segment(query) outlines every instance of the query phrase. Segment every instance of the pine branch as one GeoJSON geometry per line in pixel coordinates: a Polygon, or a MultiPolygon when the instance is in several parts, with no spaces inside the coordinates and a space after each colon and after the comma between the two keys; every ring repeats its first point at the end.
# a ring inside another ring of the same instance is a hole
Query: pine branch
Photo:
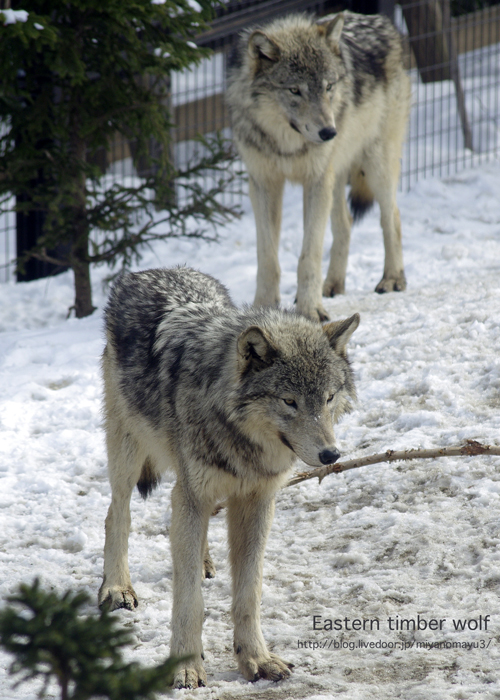
{"type": "Polygon", "coordinates": [[[404,461],[416,459],[435,459],[443,457],[490,455],[500,456],[500,446],[490,445],[484,445],[474,440],[468,440],[463,444],[439,448],[403,450],[397,451],[391,450],[381,453],[330,465],[295,475],[286,485],[290,486],[317,477],[320,483],[324,477],[332,473],[340,473],[348,470],[380,463],[398,461],[404,461]]]}
{"type": "Polygon", "coordinates": [[[211,52],[194,44],[194,38],[207,27],[220,0],[138,2],[134,0],[97,4],[92,0],[68,0],[63,3],[43,3],[27,0],[27,21],[2,27],[0,46],[0,121],[9,126],[0,133],[0,211],[38,212],[41,229],[16,261],[19,272],[32,258],[74,270],[76,317],[92,314],[90,265],[121,262],[123,270],[140,257],[142,247],[156,241],[178,236],[215,239],[204,232],[207,225],[214,227],[238,215],[238,206],[225,206],[219,201],[239,175],[230,166],[236,156],[221,136],[200,139],[194,160],[185,168],[176,168],[173,156],[173,112],[168,110],[171,74],[197,64],[211,52]],[[128,140],[133,161],[139,172],[150,174],[135,187],[118,186],[107,174],[101,156],[109,156],[118,134],[128,140]],[[205,186],[208,179],[214,183],[211,188],[205,186]]]}
{"type": "Polygon", "coordinates": [[[176,665],[185,659],[169,658],[154,667],[144,667],[136,662],[127,663],[123,659],[123,650],[133,642],[130,633],[119,625],[118,619],[104,610],[98,615],[83,615],[83,608],[89,604],[87,593],[67,591],[63,594],[44,591],[36,578],[32,585],[21,584],[17,594],[6,599],[11,605],[0,610],[0,647],[15,656],[8,673],[18,676],[16,687],[28,680],[42,680],[39,698],[45,697],[51,680],[59,682],[60,700],[89,700],[97,697],[110,700],[155,700],[157,692],[164,692],[173,681],[176,665]]]}

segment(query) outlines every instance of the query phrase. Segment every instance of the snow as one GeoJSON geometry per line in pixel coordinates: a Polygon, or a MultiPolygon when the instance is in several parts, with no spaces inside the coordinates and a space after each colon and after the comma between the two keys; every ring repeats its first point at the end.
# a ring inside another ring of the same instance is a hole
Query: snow
{"type": "Polygon", "coordinates": [[[17,22],[26,22],[28,17],[28,12],[23,10],[3,9],[5,10],[0,10],[0,14],[3,15],[3,23],[7,25],[10,24],[14,24],[17,22]]]}
{"type": "MultiPolygon", "coordinates": [[[[267,549],[262,600],[262,629],[271,649],[296,665],[291,680],[276,685],[264,680],[248,685],[238,673],[232,653],[230,587],[224,511],[212,518],[208,536],[218,575],[203,584],[206,614],[204,634],[208,688],[174,692],[174,697],[209,699],[247,698],[345,700],[404,698],[409,700],[499,698],[500,457],[471,457],[375,465],[285,488],[278,494],[275,519],[267,549]],[[402,620],[412,620],[423,629],[400,629],[402,620]],[[329,619],[343,629],[322,630],[329,619]],[[454,630],[458,620],[467,621],[465,631],[454,630]],[[430,624],[445,619],[441,631],[430,624]]],[[[383,247],[376,209],[354,229],[347,278],[347,294],[324,302],[334,320],[359,311],[362,323],[351,340],[350,353],[360,395],[356,410],[336,428],[339,448],[346,459],[393,449],[449,445],[469,438],[499,445],[500,370],[500,162],[494,162],[446,179],[428,179],[400,197],[408,288],[405,293],[373,294],[383,269],[383,247]]],[[[65,317],[72,302],[72,274],[24,284],[7,283],[0,288],[4,301],[0,308],[0,599],[38,575],[46,587],[84,589],[95,599],[101,578],[105,517],[110,498],[102,424],[99,358],[103,348],[102,319],[105,267],[93,270],[95,315],[82,320],[65,317]]],[[[134,612],[116,611],[125,625],[133,626],[136,642],[129,656],[146,664],[159,663],[169,652],[172,570],[168,536],[172,480],[169,476],[146,503],[133,494],[129,565],[141,606],[134,612]]],[[[220,244],[173,239],[146,252],[141,267],[187,263],[224,281],[237,303],[251,302],[255,289],[256,255],[253,215],[247,201],[243,218],[220,231],[220,244]]],[[[281,248],[283,304],[293,305],[302,226],[300,189],[286,189],[281,248]]],[[[10,657],[0,653],[0,698],[34,700],[39,686],[35,682],[14,690],[6,670],[10,657]]],[[[331,236],[326,233],[324,263],[325,271],[331,236]]]]}

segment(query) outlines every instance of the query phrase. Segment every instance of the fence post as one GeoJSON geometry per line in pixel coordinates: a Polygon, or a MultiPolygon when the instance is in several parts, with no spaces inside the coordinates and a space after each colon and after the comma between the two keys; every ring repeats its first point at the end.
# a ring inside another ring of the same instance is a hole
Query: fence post
{"type": "Polygon", "coordinates": [[[459,72],[458,54],[452,30],[451,21],[451,13],[450,0],[441,0],[443,13],[443,24],[444,30],[448,43],[450,62],[450,68],[451,78],[454,83],[457,103],[457,107],[461,123],[464,140],[464,147],[472,151],[473,147],[472,132],[470,126],[466,109],[464,93],[459,72]]]}

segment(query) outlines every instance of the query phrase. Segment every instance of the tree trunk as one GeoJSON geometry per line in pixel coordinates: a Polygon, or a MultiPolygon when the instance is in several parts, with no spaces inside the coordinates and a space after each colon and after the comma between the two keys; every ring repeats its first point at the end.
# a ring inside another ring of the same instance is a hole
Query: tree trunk
{"type": "Polygon", "coordinates": [[[89,255],[89,231],[86,219],[85,177],[80,175],[76,182],[77,204],[74,209],[74,230],[70,261],[74,274],[75,298],[74,308],[76,318],[82,318],[91,315],[95,309],[92,303],[92,294],[89,255]]]}
{"type": "Polygon", "coordinates": [[[70,258],[70,264],[74,273],[75,299],[74,308],[76,318],[82,318],[91,315],[95,309],[92,303],[92,293],[90,271],[90,265],[88,252],[89,242],[89,232],[84,215],[85,210],[81,211],[75,210],[75,222],[74,226],[75,230],[70,258]]]}
{"type": "Polygon", "coordinates": [[[75,298],[74,308],[76,318],[82,318],[91,315],[95,309],[92,303],[92,294],[90,274],[90,263],[83,257],[80,259],[74,259],[72,266],[74,274],[75,298]]]}
{"type": "Polygon", "coordinates": [[[72,126],[73,136],[71,146],[71,152],[76,162],[80,166],[75,169],[75,174],[73,183],[74,201],[73,235],[72,237],[71,264],[74,274],[75,298],[74,308],[76,318],[83,318],[92,314],[95,308],[92,303],[92,294],[89,255],[89,230],[87,221],[86,176],[80,165],[85,162],[87,149],[85,141],[79,136],[80,124],[81,106],[77,95],[74,108],[72,115],[72,126]]]}
{"type": "Polygon", "coordinates": [[[443,19],[442,8],[440,0],[426,0],[417,3],[410,0],[402,0],[402,10],[408,29],[410,40],[410,47],[413,51],[421,78],[423,83],[437,82],[450,79],[450,59],[447,38],[443,30],[443,19]]]}

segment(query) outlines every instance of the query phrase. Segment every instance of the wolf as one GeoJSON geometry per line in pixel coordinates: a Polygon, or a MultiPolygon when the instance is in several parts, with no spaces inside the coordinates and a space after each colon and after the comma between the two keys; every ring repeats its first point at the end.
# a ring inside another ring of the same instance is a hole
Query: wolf
{"type": "Polygon", "coordinates": [[[401,151],[410,109],[410,81],[403,67],[401,38],[388,18],[376,15],[366,16],[346,11],[317,21],[305,15],[292,15],[243,32],[231,59],[226,96],[231,119],[234,140],[249,173],[249,191],[256,222],[258,270],[255,305],[278,305],[280,272],[278,254],[284,181],[299,183],[303,186],[304,238],[298,265],[297,310],[311,319],[323,321],[329,319],[322,305],[322,293],[326,297],[345,292],[345,279],[352,220],[345,200],[345,187],[350,182],[350,203],[354,220],[359,220],[376,198],[380,206],[385,252],[384,274],[375,291],[380,293],[405,289],[400,217],[396,197],[401,151]],[[323,286],[321,268],[324,234],[329,214],[333,235],[329,268],[323,286]]]}
{"type": "Polygon", "coordinates": [[[127,560],[131,496],[135,486],[147,498],[167,468],[175,470],[176,482],[172,492],[171,548],[173,564],[173,607],[171,629],[171,655],[190,658],[181,663],[174,682],[176,687],[197,687],[206,683],[201,635],[204,611],[201,588],[202,577],[215,573],[206,542],[209,517],[218,503],[226,501],[233,595],[234,648],[240,671],[250,682],[264,677],[276,681],[290,676],[291,665],[268,651],[260,626],[260,604],[264,550],[274,512],[274,496],[298,458],[312,466],[335,463],[339,456],[331,424],[349,410],[355,396],[353,374],[346,355],[346,344],[359,322],[359,315],[321,326],[299,315],[273,308],[235,308],[225,287],[213,278],[188,268],[147,270],[122,276],[113,287],[105,313],[106,345],[103,356],[105,427],[112,499],[105,525],[104,574],[98,598],[100,607],[134,609],[139,603],[131,582],[127,560]]]}

